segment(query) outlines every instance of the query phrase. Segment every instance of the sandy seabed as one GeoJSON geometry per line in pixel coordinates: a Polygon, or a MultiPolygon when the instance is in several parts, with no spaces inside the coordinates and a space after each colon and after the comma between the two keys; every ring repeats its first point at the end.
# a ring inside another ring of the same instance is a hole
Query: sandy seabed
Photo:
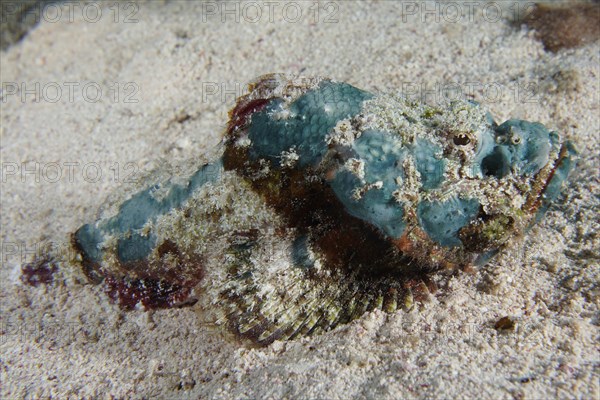
{"type": "Polygon", "coordinates": [[[549,53],[531,32],[508,23],[525,3],[502,2],[500,18],[481,3],[460,19],[440,5],[378,1],[368,2],[271,2],[229,3],[173,2],[95,3],[99,8],[75,7],[73,14],[48,14],[24,40],[1,53],[2,229],[0,372],[2,398],[130,397],[137,398],[379,398],[598,398],[599,211],[600,45],[549,53]],[[20,280],[21,266],[47,243],[66,248],[69,233],[95,217],[107,194],[129,183],[128,178],[160,166],[161,160],[176,162],[205,154],[219,144],[234,98],[245,92],[245,85],[255,77],[270,72],[327,76],[372,91],[400,91],[417,99],[438,104],[457,94],[475,98],[501,122],[511,117],[539,121],[574,141],[582,156],[559,202],[530,234],[480,270],[451,278],[450,286],[419,311],[393,313],[374,312],[326,334],[252,349],[203,324],[195,308],[126,312],[110,302],[100,286],[88,285],[80,272],[64,265],[50,285],[28,286],[20,280]],[[493,325],[505,315],[517,322],[514,330],[500,333],[493,325]]]}

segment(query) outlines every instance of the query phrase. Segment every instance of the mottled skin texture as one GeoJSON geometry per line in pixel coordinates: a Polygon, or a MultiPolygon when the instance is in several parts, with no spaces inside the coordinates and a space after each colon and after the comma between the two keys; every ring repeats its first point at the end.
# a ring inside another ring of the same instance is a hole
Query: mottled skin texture
{"type": "MultiPolygon", "coordinates": [[[[257,189],[268,198],[276,197],[291,184],[281,182],[290,176],[296,176],[293,185],[301,188],[308,179],[317,179],[323,192],[333,191],[336,199],[347,213],[374,227],[386,241],[396,242],[403,253],[424,265],[436,264],[434,254],[457,266],[464,266],[476,261],[483,252],[495,252],[512,236],[521,234],[530,226],[544,196],[555,197],[557,193],[545,191],[559,165],[575,153],[570,143],[561,146],[557,134],[549,132],[542,124],[512,119],[499,126],[475,104],[457,103],[449,112],[429,109],[425,106],[408,104],[402,99],[381,95],[376,97],[346,84],[323,80],[292,81],[275,74],[258,80],[252,92],[237,103],[239,107],[259,101],[264,107],[241,116],[234,110],[231,118],[239,123],[230,128],[225,158],[225,168],[233,169],[253,182],[272,179],[269,186],[259,182],[257,189]],[[462,125],[444,126],[454,114],[462,125]],[[495,230],[494,241],[487,238],[491,230],[495,230]],[[389,107],[381,108],[382,99],[389,107]]],[[[290,194],[294,200],[303,197],[297,189],[298,195],[290,194]]]]}
{"type": "Polygon", "coordinates": [[[262,344],[328,330],[376,308],[388,311],[411,308],[435,289],[431,273],[464,269],[487,260],[538,221],[556,196],[573,163],[574,149],[540,124],[513,119],[499,125],[475,103],[455,102],[446,109],[437,109],[395,96],[371,94],[347,84],[324,79],[267,75],[256,80],[230,113],[222,160],[203,166],[182,185],[164,181],[134,195],[117,207],[116,214],[80,228],[72,237],[87,275],[96,282],[106,280],[110,296],[129,309],[139,303],[148,308],[192,304],[200,291],[204,297],[199,308],[209,309],[219,323],[226,323],[232,332],[262,344]],[[207,257],[222,258],[222,269],[204,270],[207,257]],[[223,197],[228,190],[235,194],[223,197]]]}

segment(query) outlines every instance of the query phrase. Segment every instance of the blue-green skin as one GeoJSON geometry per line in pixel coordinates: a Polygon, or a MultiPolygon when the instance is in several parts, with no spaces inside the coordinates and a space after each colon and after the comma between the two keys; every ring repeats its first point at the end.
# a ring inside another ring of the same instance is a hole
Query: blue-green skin
{"type": "MultiPolygon", "coordinates": [[[[286,106],[288,113],[283,119],[274,117],[283,110],[284,102],[280,98],[271,99],[264,109],[253,114],[247,130],[250,141],[248,156],[252,159],[267,158],[276,169],[280,167],[282,153],[294,148],[299,157],[295,168],[317,167],[328,149],[326,138],[339,121],[359,114],[364,100],[372,99],[373,95],[344,83],[323,81],[318,87],[308,91],[286,106]]],[[[393,134],[374,130],[366,131],[352,143],[352,156],[365,162],[365,182],[381,181],[383,185],[380,189],[367,191],[358,201],[353,193],[359,182],[357,177],[348,171],[342,170],[328,183],[348,213],[373,225],[391,239],[398,239],[405,233],[406,227],[403,205],[393,198],[396,177],[404,177],[402,162],[410,153],[414,158],[416,167],[421,176],[422,191],[436,190],[443,181],[446,161],[435,156],[441,150],[425,139],[419,138],[412,144],[398,149],[388,145],[394,140],[393,134]]],[[[119,261],[126,263],[145,259],[157,244],[153,234],[143,235],[140,231],[144,225],[180,206],[203,184],[219,180],[221,164],[218,162],[201,168],[185,186],[171,185],[169,194],[160,201],[151,196],[154,186],[140,192],[123,203],[115,217],[82,227],[74,234],[85,255],[94,262],[102,262],[102,244],[108,236],[116,236],[119,261]]],[[[543,125],[520,120],[510,120],[497,127],[490,118],[489,127],[482,135],[472,168],[483,179],[492,177],[504,178],[509,172],[526,175],[534,175],[547,163],[551,145],[558,142],[557,134],[548,131],[543,125]]],[[[440,202],[422,201],[415,206],[420,226],[434,242],[447,247],[458,247],[462,245],[457,232],[478,217],[480,207],[479,200],[467,197],[440,202]]],[[[536,216],[538,221],[559,191],[573,164],[570,156],[576,153],[569,143],[569,156],[561,162],[543,195],[543,203],[536,216]]],[[[299,259],[304,257],[300,251],[299,259]]]]}
{"type": "Polygon", "coordinates": [[[303,168],[310,165],[316,165],[327,150],[325,139],[327,133],[331,131],[338,121],[359,113],[363,101],[374,96],[345,83],[334,83],[325,81],[317,90],[309,91],[300,97],[289,106],[289,116],[284,119],[274,119],[273,115],[283,110],[283,99],[272,99],[264,110],[253,115],[248,135],[252,143],[249,156],[255,159],[259,157],[269,159],[275,167],[280,165],[279,157],[282,151],[286,151],[294,146],[299,156],[298,166],[303,168]]]}
{"type": "Polygon", "coordinates": [[[120,205],[117,215],[106,220],[100,220],[93,224],[85,224],[75,233],[75,237],[84,254],[93,262],[100,263],[103,256],[102,243],[110,236],[118,237],[117,248],[118,259],[123,263],[145,260],[156,246],[156,237],[152,234],[145,235],[140,232],[146,223],[155,221],[159,217],[182,205],[191,196],[194,191],[209,182],[215,182],[220,178],[222,171],[221,161],[205,165],[193,174],[185,185],[173,184],[167,184],[168,192],[164,198],[158,199],[152,195],[159,187],[155,185],[134,195],[120,205]]]}
{"type": "MultiPolygon", "coordinates": [[[[374,96],[344,83],[325,81],[316,89],[309,91],[289,105],[290,116],[281,120],[272,117],[283,110],[284,102],[280,99],[273,99],[264,110],[253,115],[247,134],[251,142],[249,154],[253,158],[266,158],[279,167],[279,155],[293,147],[299,150],[298,167],[317,166],[327,149],[326,138],[338,121],[356,115],[360,110],[362,102],[374,96]]],[[[444,180],[445,159],[435,158],[440,149],[424,139],[417,139],[413,145],[405,146],[399,150],[384,152],[385,145],[394,140],[390,132],[366,131],[352,145],[353,157],[365,161],[365,182],[382,181],[384,186],[378,190],[368,190],[358,201],[353,195],[353,191],[359,184],[359,179],[349,171],[340,171],[330,184],[340,201],[349,213],[375,226],[392,239],[399,239],[406,230],[403,204],[396,201],[392,194],[396,187],[394,183],[397,177],[404,177],[402,162],[409,153],[414,156],[417,169],[421,175],[422,190],[435,190],[444,180]],[[372,155],[371,149],[377,149],[380,154],[372,155]]],[[[537,173],[548,161],[551,145],[558,142],[557,134],[549,132],[542,124],[518,120],[510,120],[497,127],[490,116],[488,130],[484,132],[473,166],[473,171],[480,171],[485,175],[503,178],[510,172],[531,176],[537,173]]],[[[417,213],[422,228],[434,241],[443,246],[462,246],[457,232],[478,217],[480,205],[478,200],[470,198],[455,198],[442,203],[423,201],[417,205],[417,213]]],[[[572,166],[569,158],[554,176],[544,196],[546,206],[557,195],[561,185],[572,166]]]]}
{"type": "Polygon", "coordinates": [[[394,181],[397,176],[403,176],[402,161],[406,157],[407,151],[396,154],[392,152],[384,152],[375,158],[369,151],[370,147],[380,149],[389,136],[382,132],[374,131],[368,131],[363,133],[361,137],[355,140],[352,148],[355,153],[355,158],[366,160],[365,167],[365,181],[383,181],[383,187],[379,190],[369,190],[357,201],[352,195],[352,190],[360,184],[359,179],[349,171],[340,171],[330,184],[337,196],[350,214],[361,219],[372,223],[391,237],[400,237],[407,226],[404,220],[404,211],[400,204],[393,200],[394,181]]]}

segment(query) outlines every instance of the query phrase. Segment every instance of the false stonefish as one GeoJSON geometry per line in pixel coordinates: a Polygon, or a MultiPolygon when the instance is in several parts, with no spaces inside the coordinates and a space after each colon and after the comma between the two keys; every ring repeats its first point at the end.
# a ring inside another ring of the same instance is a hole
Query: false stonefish
{"type": "Polygon", "coordinates": [[[574,163],[574,146],[538,123],[512,119],[498,125],[475,101],[455,101],[443,109],[415,102],[394,94],[372,94],[345,83],[323,78],[303,78],[274,74],[258,78],[232,109],[224,140],[214,160],[207,162],[195,160],[178,173],[161,170],[149,175],[133,194],[115,194],[96,222],[82,226],[71,238],[84,271],[93,282],[104,282],[110,296],[124,307],[160,308],[195,304],[199,311],[241,336],[262,344],[327,330],[379,308],[389,312],[411,308],[435,289],[433,274],[482,264],[539,220],[557,195],[574,163]]]}

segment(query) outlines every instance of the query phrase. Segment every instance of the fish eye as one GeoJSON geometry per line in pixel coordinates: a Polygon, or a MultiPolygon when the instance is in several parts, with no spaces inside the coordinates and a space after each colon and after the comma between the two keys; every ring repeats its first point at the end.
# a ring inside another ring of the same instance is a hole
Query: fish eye
{"type": "Polygon", "coordinates": [[[462,146],[466,145],[470,143],[470,140],[468,136],[464,134],[460,134],[456,136],[453,139],[454,144],[461,146],[462,146]]]}
{"type": "Polygon", "coordinates": [[[518,134],[513,134],[511,138],[511,142],[513,145],[517,145],[521,143],[522,141],[522,140],[521,136],[517,135],[518,134]]]}
{"type": "Polygon", "coordinates": [[[503,135],[501,135],[496,137],[496,143],[499,144],[504,144],[506,141],[506,137],[503,135]]]}

